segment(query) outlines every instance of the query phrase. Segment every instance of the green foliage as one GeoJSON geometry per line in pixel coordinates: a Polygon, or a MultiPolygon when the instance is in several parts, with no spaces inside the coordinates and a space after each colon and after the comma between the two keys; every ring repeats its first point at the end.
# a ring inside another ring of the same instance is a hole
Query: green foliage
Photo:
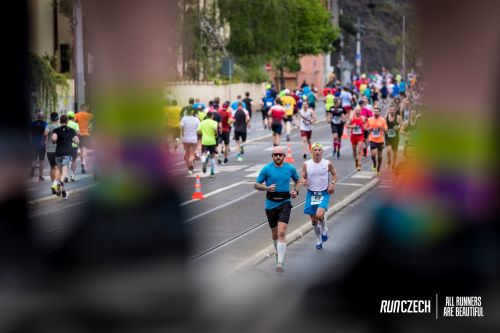
{"type": "Polygon", "coordinates": [[[267,62],[271,61],[279,68],[299,69],[298,60],[301,55],[314,55],[331,51],[333,42],[339,37],[339,30],[331,25],[329,12],[319,0],[219,0],[219,6],[221,14],[221,19],[227,21],[230,26],[230,36],[227,48],[242,66],[255,68],[256,62],[261,66],[267,62]]]}
{"type": "Polygon", "coordinates": [[[57,72],[51,65],[52,59],[47,55],[41,57],[35,54],[31,54],[31,79],[30,92],[32,105],[35,109],[39,109],[47,114],[56,110],[58,95],[58,86],[63,89],[66,94],[69,88],[65,75],[57,72]]]}

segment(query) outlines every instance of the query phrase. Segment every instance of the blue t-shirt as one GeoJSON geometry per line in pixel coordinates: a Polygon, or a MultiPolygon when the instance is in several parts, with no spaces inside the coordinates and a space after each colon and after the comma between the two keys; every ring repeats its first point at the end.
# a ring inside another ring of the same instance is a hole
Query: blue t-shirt
{"type": "Polygon", "coordinates": [[[399,85],[399,89],[400,93],[405,93],[406,91],[406,84],[404,80],[402,80],[399,85]]]}
{"type": "Polygon", "coordinates": [[[233,110],[237,110],[238,108],[238,103],[240,103],[241,102],[243,107],[245,107],[243,102],[241,100],[237,100],[233,102],[232,102],[230,106],[233,110]]]}
{"type": "Polygon", "coordinates": [[[302,88],[303,94],[307,96],[311,91],[310,87],[307,85],[302,88]]]}
{"type": "Polygon", "coordinates": [[[200,102],[196,103],[193,104],[193,109],[196,110],[197,110],[199,105],[201,105],[203,110],[206,108],[205,104],[204,104],[200,102]]]}
{"type": "MultiPolygon", "coordinates": [[[[297,181],[299,180],[299,176],[296,170],[293,165],[287,163],[283,163],[282,167],[276,167],[273,161],[264,167],[257,178],[256,182],[259,183],[265,182],[266,186],[269,186],[276,183],[276,192],[290,192],[290,179],[297,181]]],[[[266,199],[265,204],[265,209],[267,210],[276,208],[286,202],[290,202],[290,199],[279,202],[276,202],[266,199]]]]}

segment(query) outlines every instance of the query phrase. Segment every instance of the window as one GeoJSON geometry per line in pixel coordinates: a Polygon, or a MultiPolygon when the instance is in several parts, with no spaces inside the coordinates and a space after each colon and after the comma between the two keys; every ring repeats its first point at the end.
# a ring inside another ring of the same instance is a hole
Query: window
{"type": "Polygon", "coordinates": [[[60,72],[62,73],[69,72],[70,70],[71,58],[70,45],[68,44],[60,44],[60,72]]]}

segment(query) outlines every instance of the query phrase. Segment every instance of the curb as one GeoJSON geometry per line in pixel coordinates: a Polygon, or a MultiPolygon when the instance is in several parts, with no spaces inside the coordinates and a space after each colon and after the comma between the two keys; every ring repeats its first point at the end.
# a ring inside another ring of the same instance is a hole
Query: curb
{"type": "MultiPolygon", "coordinates": [[[[28,205],[32,205],[43,202],[48,201],[60,199],[60,197],[58,197],[55,195],[50,195],[38,199],[32,200],[27,202],[28,205]]],[[[84,191],[93,187],[97,186],[99,184],[92,184],[88,185],[73,189],[67,191],[73,194],[74,193],[76,193],[84,191]]]]}
{"type": "MultiPolygon", "coordinates": [[[[373,188],[379,183],[380,179],[377,177],[358,189],[336,204],[329,210],[327,212],[325,218],[329,218],[340,211],[348,205],[373,188]]],[[[274,246],[270,245],[242,263],[230,272],[229,275],[237,272],[257,265],[274,255],[275,251],[274,246]]],[[[286,236],[287,238],[287,245],[289,245],[301,238],[313,229],[311,224],[307,223],[301,227],[286,236]]]]}

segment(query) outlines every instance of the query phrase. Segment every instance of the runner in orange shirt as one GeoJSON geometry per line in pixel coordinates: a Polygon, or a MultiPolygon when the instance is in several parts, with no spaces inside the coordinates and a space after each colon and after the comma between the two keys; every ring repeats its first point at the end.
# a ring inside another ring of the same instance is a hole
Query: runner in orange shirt
{"type": "Polygon", "coordinates": [[[373,164],[372,170],[377,172],[377,175],[380,175],[380,169],[383,157],[384,141],[385,141],[384,137],[388,130],[388,127],[385,119],[380,116],[381,111],[379,107],[373,108],[374,116],[369,118],[367,121],[367,129],[370,133],[369,138],[371,152],[371,156],[373,164]]]}
{"type": "Polygon", "coordinates": [[[87,154],[87,150],[91,148],[91,138],[90,134],[91,126],[91,121],[93,120],[94,116],[88,108],[87,105],[83,104],[80,109],[80,111],[75,114],[75,121],[79,124],[80,134],[79,141],[80,139],[80,148],[81,170],[82,174],[86,173],[87,154]]]}

